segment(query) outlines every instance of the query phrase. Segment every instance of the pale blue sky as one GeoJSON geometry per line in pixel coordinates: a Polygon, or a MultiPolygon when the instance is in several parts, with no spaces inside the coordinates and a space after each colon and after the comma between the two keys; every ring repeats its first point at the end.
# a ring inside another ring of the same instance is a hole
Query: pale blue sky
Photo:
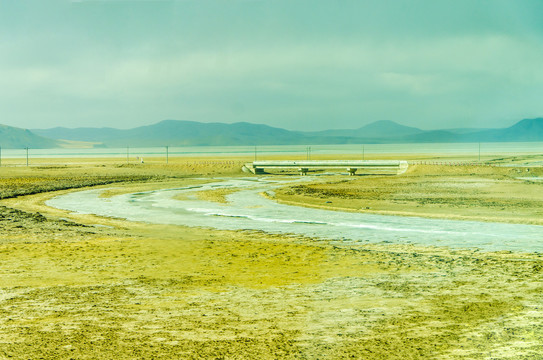
{"type": "Polygon", "coordinates": [[[385,119],[426,129],[461,127],[505,127],[523,118],[543,116],[543,0],[469,1],[251,0],[0,0],[0,123],[25,128],[104,126],[127,128],[172,119],[227,123],[245,121],[293,129],[357,128],[373,121],[385,119]]]}

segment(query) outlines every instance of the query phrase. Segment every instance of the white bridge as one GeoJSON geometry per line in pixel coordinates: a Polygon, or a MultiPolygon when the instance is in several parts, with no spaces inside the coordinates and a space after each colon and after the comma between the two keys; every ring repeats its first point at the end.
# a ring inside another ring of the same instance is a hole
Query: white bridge
{"type": "Polygon", "coordinates": [[[256,161],[244,165],[244,167],[255,174],[262,174],[268,169],[297,169],[301,175],[306,175],[310,169],[345,169],[352,177],[358,169],[371,172],[400,174],[406,171],[408,167],[407,161],[391,160],[298,160],[294,161],[288,160],[279,160],[277,161],[256,161]]]}

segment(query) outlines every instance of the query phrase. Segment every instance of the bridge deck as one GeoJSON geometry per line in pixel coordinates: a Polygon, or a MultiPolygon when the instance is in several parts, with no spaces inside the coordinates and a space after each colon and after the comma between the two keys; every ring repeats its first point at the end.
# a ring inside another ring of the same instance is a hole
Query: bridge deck
{"type": "Polygon", "coordinates": [[[391,160],[278,160],[276,161],[256,161],[252,163],[246,164],[246,167],[254,173],[261,173],[266,169],[283,169],[296,168],[303,176],[307,173],[309,169],[326,168],[345,168],[352,176],[358,169],[377,170],[400,173],[405,172],[408,166],[407,161],[391,160]]]}

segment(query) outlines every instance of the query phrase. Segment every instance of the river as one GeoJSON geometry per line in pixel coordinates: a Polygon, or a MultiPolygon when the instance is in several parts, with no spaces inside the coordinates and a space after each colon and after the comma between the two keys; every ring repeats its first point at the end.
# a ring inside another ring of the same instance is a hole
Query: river
{"type": "MultiPolygon", "coordinates": [[[[134,221],[204,227],[229,230],[260,230],[272,233],[295,234],[320,239],[331,239],[343,244],[387,243],[402,244],[415,244],[429,246],[444,246],[452,248],[476,248],[488,251],[508,250],[522,252],[543,252],[543,226],[450,220],[429,219],[416,217],[390,216],[316,209],[280,204],[261,195],[262,191],[273,195],[273,189],[285,185],[287,181],[270,178],[243,178],[220,181],[203,185],[119,195],[108,198],[99,196],[103,190],[79,191],[56,197],[46,203],[50,206],[75,212],[123,218],[134,221]],[[237,190],[227,196],[228,204],[197,199],[196,191],[228,188],[237,190]],[[182,200],[174,199],[175,195],[182,195],[182,200]]],[[[288,183],[310,180],[306,177],[288,181],[288,183]]]]}

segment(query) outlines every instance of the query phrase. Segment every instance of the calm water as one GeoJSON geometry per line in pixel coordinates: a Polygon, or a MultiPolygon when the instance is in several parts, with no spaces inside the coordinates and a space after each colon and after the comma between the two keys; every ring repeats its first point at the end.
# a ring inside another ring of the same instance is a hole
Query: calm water
{"type": "MultiPolygon", "coordinates": [[[[116,196],[111,198],[100,198],[100,190],[75,192],[49,200],[46,205],[76,212],[123,218],[134,221],[207,227],[232,230],[247,229],[260,230],[272,233],[297,234],[319,239],[332,239],[345,244],[382,243],[434,245],[455,248],[477,248],[485,250],[506,250],[526,252],[543,252],[543,227],[539,226],[430,219],[414,217],[387,216],[316,209],[279,204],[260,195],[264,191],[272,192],[275,187],[286,184],[270,178],[231,179],[221,182],[176,189],[168,189],[116,196]],[[218,188],[231,188],[239,190],[228,196],[228,204],[198,200],[194,192],[218,188]],[[177,194],[184,194],[183,200],[173,199],[177,194]]],[[[307,181],[312,177],[304,177],[292,181],[307,181]]]]}
{"type": "MultiPolygon", "coordinates": [[[[256,151],[256,157],[262,160],[268,155],[301,155],[306,156],[309,146],[311,154],[352,154],[362,158],[363,154],[391,154],[395,153],[416,154],[457,154],[479,156],[479,143],[425,143],[423,144],[382,144],[356,145],[350,144],[346,145],[307,145],[255,146],[207,146],[181,147],[168,147],[169,156],[245,156],[254,157],[256,151]]],[[[30,158],[70,158],[113,157],[126,158],[127,154],[131,157],[155,157],[166,156],[166,147],[141,148],[135,147],[122,148],[72,149],[29,149],[28,153],[30,158]]],[[[524,143],[481,143],[480,150],[482,155],[538,154],[543,153],[543,142],[526,142],[524,143]]],[[[26,158],[26,149],[1,149],[1,158],[26,158]]]]}

